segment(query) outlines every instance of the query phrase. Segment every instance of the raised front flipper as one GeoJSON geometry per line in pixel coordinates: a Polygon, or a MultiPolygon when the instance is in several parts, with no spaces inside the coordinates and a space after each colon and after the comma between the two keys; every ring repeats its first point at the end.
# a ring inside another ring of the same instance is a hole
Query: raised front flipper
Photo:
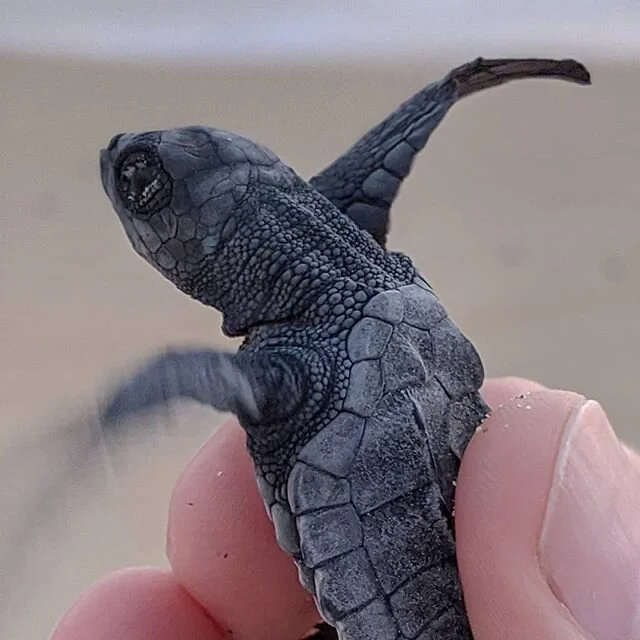
{"type": "Polygon", "coordinates": [[[190,351],[169,351],[153,359],[116,388],[107,402],[101,416],[103,425],[119,423],[135,414],[164,407],[177,398],[189,398],[222,411],[233,412],[242,420],[257,422],[283,418],[293,411],[300,400],[302,392],[302,378],[293,360],[279,354],[264,351],[259,353],[231,353],[213,350],[194,350],[190,351]]]}
{"type": "Polygon", "coordinates": [[[310,179],[310,183],[362,228],[370,233],[376,241],[385,246],[389,225],[389,211],[403,180],[409,173],[416,154],[421,150],[453,104],[461,97],[514,80],[539,77],[554,78],[582,84],[590,84],[590,75],[583,65],[573,60],[531,59],[477,59],[453,70],[442,79],[429,85],[400,106],[388,117],[367,133],[352,147],[322,172],[310,179]]]}

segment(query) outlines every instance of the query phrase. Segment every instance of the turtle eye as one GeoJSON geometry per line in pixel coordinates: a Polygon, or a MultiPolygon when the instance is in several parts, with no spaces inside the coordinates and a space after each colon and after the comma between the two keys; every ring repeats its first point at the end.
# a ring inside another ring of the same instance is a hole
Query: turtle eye
{"type": "Polygon", "coordinates": [[[119,163],[117,174],[117,187],[120,195],[129,210],[136,215],[145,218],[167,206],[171,200],[172,184],[170,176],[164,169],[157,154],[153,150],[145,149],[135,149],[126,154],[119,163]]]}

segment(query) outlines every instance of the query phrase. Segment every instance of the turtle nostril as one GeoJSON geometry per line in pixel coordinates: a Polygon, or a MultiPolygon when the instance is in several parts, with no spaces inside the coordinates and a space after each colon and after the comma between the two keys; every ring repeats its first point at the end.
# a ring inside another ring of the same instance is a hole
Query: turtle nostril
{"type": "Polygon", "coordinates": [[[123,133],[119,133],[119,134],[114,135],[110,141],[108,146],[106,151],[110,151],[114,149],[118,142],[120,138],[124,135],[123,133]]]}

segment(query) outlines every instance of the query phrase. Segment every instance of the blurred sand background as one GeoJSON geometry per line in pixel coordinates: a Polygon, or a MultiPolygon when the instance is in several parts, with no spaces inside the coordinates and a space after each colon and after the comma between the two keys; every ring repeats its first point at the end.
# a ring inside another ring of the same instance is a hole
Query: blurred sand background
{"type": "MultiPolygon", "coordinates": [[[[127,455],[126,473],[116,487],[77,474],[64,485],[71,452],[78,453],[61,427],[65,416],[87,406],[108,380],[146,355],[167,344],[223,344],[217,313],[185,298],[134,255],[100,187],[96,154],[115,132],[202,123],[238,131],[268,144],[305,177],[319,170],[410,94],[464,60],[459,57],[410,64],[241,67],[205,65],[186,68],[4,56],[0,58],[0,408],[0,638],[15,640],[46,638],[56,619],[86,585],[109,570],[129,564],[164,563],[164,525],[171,487],[183,466],[221,417],[195,408],[176,410],[173,430],[127,455]],[[37,500],[60,481],[65,500],[50,510],[37,500]]],[[[638,446],[637,386],[640,375],[640,204],[638,103],[640,99],[640,64],[590,62],[594,84],[590,89],[553,81],[528,81],[493,90],[456,105],[420,157],[395,206],[390,246],[412,255],[453,316],[481,351],[489,375],[517,374],[581,392],[604,403],[621,437],[638,446]]]]}

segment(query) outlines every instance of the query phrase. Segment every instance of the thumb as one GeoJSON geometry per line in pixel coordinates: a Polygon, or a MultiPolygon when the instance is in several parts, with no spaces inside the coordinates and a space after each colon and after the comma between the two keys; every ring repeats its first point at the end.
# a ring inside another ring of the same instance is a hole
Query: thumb
{"type": "Polygon", "coordinates": [[[600,405],[570,392],[539,391],[513,400],[497,409],[473,438],[465,454],[459,478],[456,502],[456,526],[460,569],[467,606],[476,640],[528,639],[609,640],[640,638],[640,512],[637,508],[637,496],[640,491],[640,458],[618,441],[600,405]]]}

